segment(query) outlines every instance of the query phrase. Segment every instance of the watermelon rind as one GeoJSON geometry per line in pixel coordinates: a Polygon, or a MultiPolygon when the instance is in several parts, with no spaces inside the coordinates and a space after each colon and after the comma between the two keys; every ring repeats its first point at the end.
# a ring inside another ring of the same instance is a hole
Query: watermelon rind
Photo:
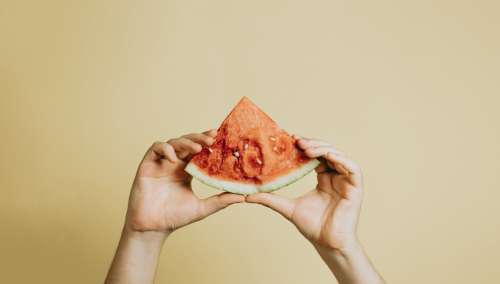
{"type": "Polygon", "coordinates": [[[195,164],[191,162],[186,166],[185,171],[203,183],[207,185],[221,190],[238,194],[247,195],[254,194],[260,192],[272,192],[290,184],[300,179],[317,167],[320,163],[317,159],[313,159],[301,165],[289,173],[269,182],[261,184],[250,184],[224,180],[214,177],[208,175],[195,164]]]}

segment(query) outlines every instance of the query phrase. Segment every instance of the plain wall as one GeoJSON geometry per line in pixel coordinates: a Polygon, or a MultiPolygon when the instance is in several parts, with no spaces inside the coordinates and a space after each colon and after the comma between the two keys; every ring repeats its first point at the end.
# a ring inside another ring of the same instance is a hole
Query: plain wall
{"type": "MultiPolygon", "coordinates": [[[[131,182],[142,155],[153,141],[216,127],[242,95],[248,96],[289,132],[328,140],[361,164],[365,174],[366,194],[359,229],[359,236],[376,266],[390,283],[498,283],[500,242],[499,194],[500,150],[500,22],[498,1],[388,1],[190,1],[53,1],[3,0],[0,9],[0,283],[98,283],[103,281],[119,238],[131,182]]],[[[162,251],[157,283],[331,283],[332,276],[305,239],[285,220],[267,208],[242,203],[173,233],[162,251]]],[[[315,187],[313,174],[278,193],[295,197],[315,187]]],[[[202,197],[218,192],[195,182],[194,189],[202,197]]]]}

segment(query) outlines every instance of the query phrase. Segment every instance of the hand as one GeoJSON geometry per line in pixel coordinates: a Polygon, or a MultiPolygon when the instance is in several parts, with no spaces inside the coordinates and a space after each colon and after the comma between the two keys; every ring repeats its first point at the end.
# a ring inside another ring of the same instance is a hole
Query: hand
{"type": "Polygon", "coordinates": [[[184,170],[186,164],[192,155],[200,152],[203,146],[210,146],[214,141],[215,131],[208,131],[201,134],[196,133],[169,140],[167,143],[161,142],[154,143],[146,153],[137,171],[130,195],[128,209],[124,229],[114,258],[105,281],[106,284],[123,283],[153,283],[159,256],[164,241],[169,234],[176,229],[204,218],[232,204],[245,201],[243,196],[228,193],[224,193],[200,200],[193,192],[191,186],[191,178],[184,170]]]}
{"type": "Polygon", "coordinates": [[[362,175],[359,167],[352,161],[326,142],[310,139],[302,138],[297,141],[299,147],[303,149],[308,157],[321,159],[321,164],[316,168],[317,176],[317,184],[315,189],[303,196],[296,199],[290,199],[270,193],[260,193],[248,196],[245,201],[261,204],[273,209],[295,224],[299,231],[319,249],[324,248],[342,251],[357,245],[356,229],[362,201],[362,175]]]}
{"type": "Polygon", "coordinates": [[[204,218],[232,204],[245,201],[243,196],[229,193],[223,193],[204,199],[199,199],[193,192],[191,186],[192,177],[183,170],[192,155],[200,152],[203,146],[209,146],[214,142],[215,130],[190,134],[164,142],[155,142],[146,153],[137,171],[130,196],[125,229],[138,232],[154,231],[168,234],[176,229],[204,218]]]}

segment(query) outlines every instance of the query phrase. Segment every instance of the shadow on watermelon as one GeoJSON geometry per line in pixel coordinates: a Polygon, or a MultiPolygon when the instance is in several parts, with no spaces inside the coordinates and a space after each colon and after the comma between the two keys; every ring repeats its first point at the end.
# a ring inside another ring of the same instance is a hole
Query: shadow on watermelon
{"type": "Polygon", "coordinates": [[[315,159],[309,159],[296,145],[296,140],[285,131],[280,128],[274,121],[247,98],[243,97],[222,123],[217,132],[214,142],[211,147],[203,148],[201,152],[193,156],[185,171],[205,184],[222,190],[239,194],[251,194],[259,192],[268,192],[276,190],[298,180],[314,169],[320,162],[315,159]]]}

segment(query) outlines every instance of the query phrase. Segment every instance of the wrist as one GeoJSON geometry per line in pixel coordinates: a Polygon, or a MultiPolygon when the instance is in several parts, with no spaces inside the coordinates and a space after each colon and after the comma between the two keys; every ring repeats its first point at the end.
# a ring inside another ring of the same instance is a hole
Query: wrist
{"type": "Polygon", "coordinates": [[[327,246],[318,244],[314,244],[315,248],[321,256],[325,256],[333,260],[340,261],[345,261],[356,257],[363,253],[363,248],[356,236],[345,241],[341,246],[327,246]]]}
{"type": "Polygon", "coordinates": [[[367,256],[360,242],[356,240],[348,245],[341,248],[332,248],[315,246],[319,254],[335,276],[339,283],[385,283],[373,266],[367,256]]]}
{"type": "Polygon", "coordinates": [[[113,263],[108,274],[107,279],[105,283],[153,283],[156,269],[163,244],[168,235],[162,232],[150,231],[141,232],[141,231],[130,230],[127,226],[124,226],[120,240],[113,263]]]}
{"type": "Polygon", "coordinates": [[[122,240],[128,240],[139,243],[162,246],[164,242],[170,234],[172,232],[168,231],[163,232],[157,231],[141,231],[135,230],[126,225],[125,225],[122,232],[122,240]]]}
{"type": "Polygon", "coordinates": [[[338,253],[347,254],[359,248],[361,245],[358,238],[356,233],[351,234],[345,234],[332,236],[322,237],[318,240],[310,240],[310,241],[316,249],[323,251],[333,251],[338,253]]]}

